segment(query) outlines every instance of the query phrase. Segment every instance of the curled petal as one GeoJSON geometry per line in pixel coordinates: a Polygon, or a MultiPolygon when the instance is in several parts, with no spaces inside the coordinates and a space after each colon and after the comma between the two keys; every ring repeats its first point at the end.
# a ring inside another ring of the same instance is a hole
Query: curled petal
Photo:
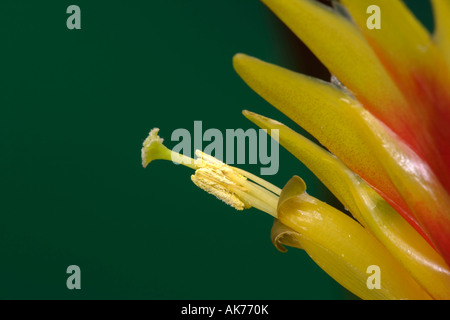
{"type": "Polygon", "coordinates": [[[285,246],[289,246],[298,248],[302,249],[300,239],[301,235],[297,232],[290,228],[282,224],[278,219],[274,219],[274,222],[271,231],[271,238],[272,242],[277,249],[282,252],[287,252],[285,246]]]}
{"type": "Polygon", "coordinates": [[[378,240],[369,233],[357,222],[330,206],[311,197],[305,193],[296,193],[302,190],[303,181],[298,177],[293,177],[284,188],[280,196],[278,208],[278,218],[281,223],[292,229],[300,235],[290,234],[296,237],[300,245],[321,268],[346,288],[363,299],[432,299],[415,281],[409,274],[393,257],[378,240]],[[367,286],[368,276],[368,269],[371,265],[381,269],[382,277],[380,289],[372,290],[367,286]]]}

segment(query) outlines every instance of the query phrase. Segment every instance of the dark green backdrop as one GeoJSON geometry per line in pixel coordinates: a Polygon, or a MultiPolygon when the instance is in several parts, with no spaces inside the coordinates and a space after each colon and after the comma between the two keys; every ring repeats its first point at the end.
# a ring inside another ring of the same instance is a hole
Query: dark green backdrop
{"type": "MultiPolygon", "coordinates": [[[[234,53],[243,52],[286,67],[325,78],[327,73],[264,5],[257,0],[89,1],[2,1],[0,5],[1,62],[0,85],[1,169],[0,262],[0,299],[344,299],[353,297],[312,262],[304,252],[293,248],[283,255],[273,247],[269,237],[272,219],[254,209],[239,213],[198,189],[190,181],[190,170],[167,162],[154,162],[145,170],[141,167],[140,150],[142,142],[152,127],[159,127],[169,146],[172,130],[179,128],[192,129],[194,120],[202,120],[204,129],[248,128],[253,127],[240,113],[244,108],[276,118],[290,125],[294,125],[249,89],[234,72],[231,62],[234,53]],[[81,7],[81,30],[68,30],[66,9],[71,3],[81,7]],[[66,268],[73,263],[81,268],[81,290],[68,290],[66,268]]],[[[330,202],[334,201],[320,183],[288,153],[281,149],[279,175],[267,179],[281,187],[294,173],[305,177],[310,194],[330,202]]],[[[409,1],[429,23],[429,3],[421,1],[409,1]]],[[[243,166],[248,170],[258,174],[259,166],[243,166]]]]}

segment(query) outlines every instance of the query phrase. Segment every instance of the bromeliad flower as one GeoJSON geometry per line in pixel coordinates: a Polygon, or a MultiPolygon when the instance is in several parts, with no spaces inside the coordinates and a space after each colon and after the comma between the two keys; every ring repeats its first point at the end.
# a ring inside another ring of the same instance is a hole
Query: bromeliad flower
{"type": "MultiPolygon", "coordinates": [[[[252,89],[314,136],[323,146],[317,145],[277,121],[247,111],[243,114],[258,126],[271,132],[277,128],[281,144],[307,166],[336,195],[356,220],[307,194],[304,182],[298,177],[292,178],[281,191],[268,183],[241,170],[217,163],[209,157],[202,165],[187,165],[196,170],[193,181],[200,187],[239,209],[253,206],[276,217],[271,237],[277,248],[284,251],[286,245],[304,249],[317,264],[350,291],[365,299],[450,299],[450,92],[447,88],[450,78],[450,0],[432,0],[436,24],[435,32],[432,36],[416,19],[400,0],[341,0],[337,11],[312,0],[263,0],[315,54],[333,75],[333,81],[329,83],[296,73],[242,54],[236,55],[233,60],[235,70],[252,89]],[[367,8],[375,4],[381,11],[381,29],[368,29],[367,24],[367,8]],[[368,284],[367,269],[373,265],[383,272],[381,287],[373,291],[368,284]],[[348,13],[343,16],[342,7],[348,13]],[[214,162],[214,170],[209,169],[214,162]]],[[[170,150],[164,148],[153,130],[153,138],[148,138],[143,148],[143,161],[145,166],[153,159],[169,159],[170,150]]]]}

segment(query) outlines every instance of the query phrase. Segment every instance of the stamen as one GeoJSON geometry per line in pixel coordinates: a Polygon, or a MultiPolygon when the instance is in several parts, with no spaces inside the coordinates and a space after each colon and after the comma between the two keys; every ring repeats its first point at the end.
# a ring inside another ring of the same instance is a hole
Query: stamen
{"type": "Polygon", "coordinates": [[[190,177],[195,185],[218,198],[227,204],[238,210],[248,209],[254,207],[271,215],[277,218],[277,210],[276,210],[281,189],[258,177],[241,169],[235,168],[228,165],[217,159],[198,150],[195,153],[198,158],[196,160],[173,151],[163,145],[163,139],[158,136],[159,128],[155,128],[150,131],[149,136],[145,139],[141,153],[143,166],[146,167],[152,160],[170,160],[184,165],[195,170],[195,174],[190,177]]]}
{"type": "MultiPolygon", "coordinates": [[[[198,164],[199,168],[192,177],[192,181],[199,187],[209,193],[214,195],[219,199],[239,210],[246,208],[254,207],[271,215],[276,217],[276,209],[278,201],[278,195],[267,189],[247,179],[246,175],[254,176],[243,170],[232,167],[211,156],[205,154],[198,149],[195,154],[202,161],[198,164]]],[[[262,181],[264,185],[269,186],[272,190],[278,189],[261,178],[256,179],[262,181]]]]}
{"type": "Polygon", "coordinates": [[[196,186],[213,195],[227,204],[231,206],[237,210],[243,210],[249,206],[242,202],[238,197],[225,187],[220,184],[213,181],[204,177],[200,178],[197,169],[196,175],[192,175],[191,179],[196,186]]]}

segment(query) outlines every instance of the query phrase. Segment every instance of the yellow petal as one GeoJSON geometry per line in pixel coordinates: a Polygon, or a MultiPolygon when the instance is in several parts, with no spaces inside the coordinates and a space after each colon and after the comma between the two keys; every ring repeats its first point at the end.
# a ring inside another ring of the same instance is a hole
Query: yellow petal
{"type": "MultiPolygon", "coordinates": [[[[277,129],[279,133],[279,143],[311,170],[337,198],[361,223],[365,223],[358,207],[358,193],[354,190],[355,186],[367,183],[362,180],[340,160],[335,156],[286,126],[278,121],[244,110],[243,112],[244,116],[261,128],[265,129],[277,129]]],[[[417,229],[421,229],[413,219],[407,220],[417,229]]],[[[424,235],[423,230],[420,234],[424,235]]]]}
{"type": "MultiPolygon", "coordinates": [[[[237,54],[233,60],[235,69],[241,77],[250,87],[278,109],[300,125],[355,172],[360,175],[373,186],[387,195],[402,208],[406,208],[406,206],[384,170],[379,151],[373,148],[378,148],[381,143],[368,126],[369,121],[374,127],[379,126],[378,121],[356,101],[341,91],[322,81],[290,71],[285,69],[242,54],[237,54]]],[[[379,130],[383,130],[380,126],[379,130]]]]}
{"type": "Polygon", "coordinates": [[[410,11],[404,3],[400,0],[341,0],[341,2],[346,8],[370,44],[374,46],[376,52],[382,53],[397,63],[406,69],[413,70],[417,67],[411,63],[415,62],[422,61],[428,57],[429,50],[432,45],[431,38],[428,32],[410,11]],[[368,27],[368,21],[370,17],[375,11],[368,13],[368,7],[376,5],[379,9],[379,17],[381,22],[380,29],[372,29],[368,27]]]}
{"type": "Polygon", "coordinates": [[[359,27],[362,33],[390,75],[409,101],[412,111],[420,116],[421,124],[431,125],[432,118],[428,115],[427,104],[429,107],[429,101],[433,101],[432,92],[432,86],[434,66],[439,58],[434,44],[429,33],[410,11],[401,0],[341,0],[342,4],[346,7],[355,22],[359,27]],[[367,7],[377,5],[380,15],[381,29],[370,29],[367,24],[371,14],[367,12],[367,7]]]}
{"type": "Polygon", "coordinates": [[[303,183],[300,178],[295,177],[290,180],[281,193],[278,209],[278,218],[280,222],[297,232],[300,245],[321,268],[346,288],[363,299],[432,299],[429,295],[419,286],[409,274],[378,241],[358,223],[349,217],[330,206],[304,193],[295,195],[289,190],[296,187],[297,183],[303,183]],[[370,273],[367,272],[372,265],[380,269],[380,289],[369,289],[368,284],[370,273]]]}
{"type": "Polygon", "coordinates": [[[353,94],[357,99],[377,117],[381,119],[392,128],[396,128],[397,133],[412,130],[405,125],[411,122],[411,113],[405,99],[394,83],[373,51],[357,28],[349,21],[329,8],[315,1],[307,0],[264,0],[262,1],[304,42],[317,57],[353,94]]]}
{"type": "Polygon", "coordinates": [[[266,130],[269,128],[278,130],[279,143],[312,171],[316,177],[324,183],[324,184],[337,198],[359,221],[363,220],[360,214],[351,189],[351,184],[344,183],[356,175],[334,156],[308,139],[297,133],[283,124],[277,121],[246,110],[243,113],[245,117],[254,123],[259,127],[266,130]]]}

